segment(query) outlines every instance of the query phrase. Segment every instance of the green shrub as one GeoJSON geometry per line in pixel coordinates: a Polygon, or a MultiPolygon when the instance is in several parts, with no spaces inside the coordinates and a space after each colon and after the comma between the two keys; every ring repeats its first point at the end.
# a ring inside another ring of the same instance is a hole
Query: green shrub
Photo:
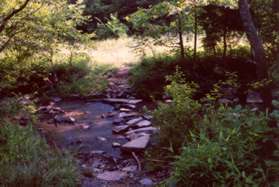
{"type": "Polygon", "coordinates": [[[3,186],[76,186],[78,181],[77,169],[69,155],[52,150],[50,148],[39,136],[30,125],[28,127],[22,128],[17,124],[13,124],[9,122],[1,123],[0,130],[0,171],[0,185],[3,186]]]}
{"type": "Polygon", "coordinates": [[[5,96],[11,96],[21,94],[31,94],[36,93],[41,94],[62,94],[64,97],[72,94],[79,94],[83,95],[94,94],[98,94],[106,89],[106,81],[103,74],[108,71],[108,67],[95,65],[93,67],[90,63],[90,58],[86,54],[80,53],[82,54],[72,54],[70,62],[57,62],[52,66],[47,59],[29,59],[20,63],[11,57],[2,60],[0,64],[0,95],[5,96]]]}
{"type": "Polygon", "coordinates": [[[262,186],[266,186],[270,181],[273,175],[278,172],[278,165],[268,166],[267,160],[265,160],[260,156],[268,153],[261,153],[261,149],[260,144],[264,142],[268,138],[267,133],[269,130],[267,123],[267,117],[264,113],[257,114],[247,109],[243,109],[239,107],[233,108],[227,108],[222,106],[216,110],[209,108],[200,123],[202,124],[198,133],[191,133],[191,140],[185,143],[182,154],[177,157],[171,181],[176,183],[179,186],[262,186]]]}
{"type": "Polygon", "coordinates": [[[153,98],[151,97],[157,98],[161,96],[164,90],[164,87],[167,83],[165,79],[166,76],[172,74],[175,70],[176,65],[175,60],[176,62],[176,57],[174,56],[160,55],[159,56],[151,57],[147,57],[143,59],[141,63],[135,66],[131,69],[131,77],[130,81],[137,95],[144,98],[153,98]]]}
{"type": "Polygon", "coordinates": [[[77,168],[69,154],[60,152],[51,148],[39,135],[36,130],[32,125],[36,122],[35,116],[31,113],[34,112],[33,103],[21,105],[18,99],[10,98],[1,101],[0,114],[0,186],[69,186],[76,186],[79,181],[79,177],[77,172],[77,168]],[[27,119],[26,123],[24,127],[19,124],[17,116],[21,116],[27,119]]]}
{"type": "Polygon", "coordinates": [[[160,127],[160,143],[165,146],[169,146],[175,153],[179,152],[181,147],[187,139],[188,133],[190,129],[196,128],[198,119],[200,118],[199,113],[201,106],[198,102],[192,99],[191,98],[193,94],[197,88],[197,85],[193,83],[192,84],[186,83],[182,80],[182,74],[176,71],[176,75],[168,77],[168,80],[172,83],[165,88],[167,92],[173,99],[173,103],[167,104],[161,103],[158,108],[154,112],[154,124],[160,127]]]}

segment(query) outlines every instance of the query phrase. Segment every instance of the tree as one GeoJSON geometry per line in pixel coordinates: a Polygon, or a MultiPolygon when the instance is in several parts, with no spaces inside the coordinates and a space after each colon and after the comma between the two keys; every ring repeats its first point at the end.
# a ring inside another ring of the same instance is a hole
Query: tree
{"type": "MultiPolygon", "coordinates": [[[[75,29],[76,24],[81,22],[85,19],[81,15],[81,8],[79,4],[71,5],[65,0],[62,1],[58,0],[47,0],[43,1],[29,0],[6,0],[1,3],[0,13],[1,17],[0,22],[0,52],[11,52],[18,56],[31,56],[39,53],[45,55],[50,55],[54,45],[60,42],[67,42],[71,44],[84,38],[77,29],[75,29]]],[[[22,60],[22,58],[17,58],[22,60]]]]}
{"type": "MultiPolygon", "coordinates": [[[[249,5],[247,1],[248,0],[239,0],[238,2],[240,14],[243,24],[243,26],[250,44],[253,51],[256,62],[257,68],[257,75],[259,80],[269,79],[268,78],[268,67],[267,62],[265,57],[265,53],[262,41],[257,32],[257,30],[255,26],[249,9],[249,5]]],[[[263,98],[265,107],[270,108],[271,104],[272,98],[270,90],[266,87],[264,87],[261,92],[262,98],[263,98]]]]}

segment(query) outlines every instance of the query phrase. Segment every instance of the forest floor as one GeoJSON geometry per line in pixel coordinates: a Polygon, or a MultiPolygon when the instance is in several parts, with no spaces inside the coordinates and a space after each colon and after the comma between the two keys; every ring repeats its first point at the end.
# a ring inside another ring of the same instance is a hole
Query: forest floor
{"type": "Polygon", "coordinates": [[[152,126],[151,121],[152,117],[141,112],[144,101],[135,98],[128,83],[128,78],[129,70],[126,66],[119,69],[119,70],[108,76],[109,86],[103,98],[97,99],[79,98],[63,99],[56,97],[47,105],[40,107],[40,118],[41,123],[39,128],[50,144],[54,145],[60,149],[64,149],[68,151],[73,155],[79,166],[81,179],[82,183],[81,186],[91,187],[100,186],[152,186],[166,176],[164,173],[148,173],[143,167],[144,152],[149,145],[153,143],[152,139],[152,135],[158,132],[158,129],[152,126]]]}

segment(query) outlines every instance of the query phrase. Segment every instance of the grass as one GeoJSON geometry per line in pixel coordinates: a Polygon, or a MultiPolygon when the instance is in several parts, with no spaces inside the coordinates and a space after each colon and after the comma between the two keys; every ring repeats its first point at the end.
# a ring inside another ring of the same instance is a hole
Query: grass
{"type": "Polygon", "coordinates": [[[70,155],[51,148],[44,139],[42,139],[33,126],[35,121],[34,117],[31,113],[32,104],[27,106],[23,106],[18,103],[16,99],[10,99],[1,102],[0,116],[1,114],[0,126],[0,186],[21,186],[25,187],[34,186],[77,186],[79,182],[79,177],[76,165],[70,155]],[[24,114],[24,117],[28,117],[28,124],[21,126],[14,118],[20,114],[24,114]]]}

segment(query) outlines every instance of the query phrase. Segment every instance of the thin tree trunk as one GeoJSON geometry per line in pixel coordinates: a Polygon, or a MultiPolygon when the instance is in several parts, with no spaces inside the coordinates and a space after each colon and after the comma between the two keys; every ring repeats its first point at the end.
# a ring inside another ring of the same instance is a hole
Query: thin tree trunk
{"type": "MultiPolygon", "coordinates": [[[[253,20],[250,12],[249,7],[247,0],[239,0],[238,2],[239,6],[240,16],[242,20],[244,29],[252,49],[255,55],[255,57],[257,68],[257,76],[259,80],[268,79],[268,68],[267,63],[265,58],[265,54],[262,41],[257,32],[257,30],[253,22],[253,20]]],[[[270,88],[266,87],[261,90],[261,95],[264,102],[265,107],[267,108],[271,108],[271,102],[272,100],[270,88]]]]}
{"type": "Polygon", "coordinates": [[[180,14],[178,17],[178,32],[179,38],[180,54],[181,58],[184,59],[185,57],[184,41],[183,40],[183,32],[182,19],[180,14]]]}
{"type": "Polygon", "coordinates": [[[194,12],[194,53],[193,57],[195,61],[196,60],[197,52],[197,44],[198,30],[198,24],[197,22],[198,20],[196,7],[193,9],[195,9],[194,12]]]}
{"type": "Polygon", "coordinates": [[[227,28],[224,29],[223,38],[223,59],[225,59],[227,55],[227,28]]]}

